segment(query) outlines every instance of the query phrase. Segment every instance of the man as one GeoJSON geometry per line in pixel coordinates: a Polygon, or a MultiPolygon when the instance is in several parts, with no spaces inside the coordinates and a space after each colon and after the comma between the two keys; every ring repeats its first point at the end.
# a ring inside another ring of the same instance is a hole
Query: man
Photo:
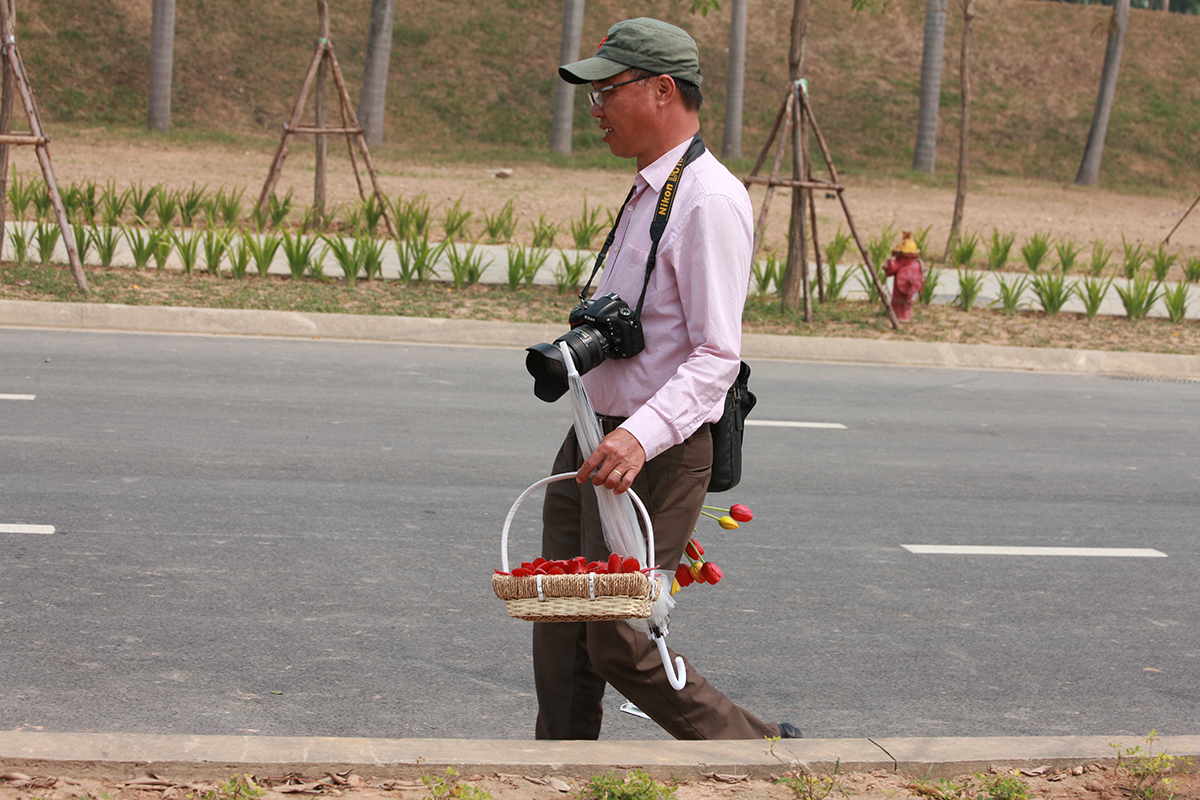
{"type": "MultiPolygon", "coordinates": [[[[594,490],[586,482],[620,493],[633,488],[650,512],[657,540],[653,563],[673,571],[699,517],[711,472],[713,450],[708,425],[721,417],[724,398],[739,369],[741,316],[749,281],[753,212],[743,185],[706,151],[683,169],[653,272],[646,276],[651,224],[662,189],[699,131],[700,73],[696,44],[685,31],[654,19],[634,19],[614,24],[594,57],[560,67],[561,78],[575,84],[592,84],[591,110],[613,155],[635,159],[638,171],[633,192],[623,212],[595,295],[617,292],[632,307],[646,285],[641,319],[646,349],[630,359],[606,359],[583,377],[588,394],[601,419],[605,437],[593,454],[581,453],[572,430],[558,455],[553,474],[577,470],[576,480],[549,484],[543,508],[543,554],[548,560],[583,555],[592,561],[607,559],[594,490]]],[[[535,735],[542,739],[598,739],[607,682],[678,739],[743,739],[800,735],[791,724],[767,724],[735,705],[689,665],[683,690],[670,688],[657,648],[647,636],[620,622],[534,623],[533,650],[539,709],[535,735]]]]}

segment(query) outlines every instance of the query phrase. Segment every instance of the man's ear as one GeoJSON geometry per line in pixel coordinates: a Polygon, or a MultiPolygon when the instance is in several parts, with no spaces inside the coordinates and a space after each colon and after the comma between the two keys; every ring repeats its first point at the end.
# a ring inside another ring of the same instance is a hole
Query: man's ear
{"type": "Polygon", "coordinates": [[[657,78],[657,100],[659,106],[666,106],[678,95],[679,91],[675,81],[670,75],[659,75],[657,78]]]}

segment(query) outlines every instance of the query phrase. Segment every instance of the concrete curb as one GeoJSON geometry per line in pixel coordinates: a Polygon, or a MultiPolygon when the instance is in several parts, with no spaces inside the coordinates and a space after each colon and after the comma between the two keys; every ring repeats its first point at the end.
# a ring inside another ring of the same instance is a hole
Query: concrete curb
{"type": "MultiPolygon", "coordinates": [[[[676,742],[586,741],[550,742],[494,740],[372,739],[319,737],[221,736],[0,732],[0,767],[47,775],[84,771],[91,777],[125,779],[150,771],[183,781],[228,777],[237,771],[268,775],[294,773],[308,775],[351,770],[364,777],[414,778],[451,767],[465,773],[554,774],[586,779],[613,769],[641,768],[657,778],[701,778],[705,773],[744,774],[764,779],[798,763],[819,771],[866,771],[881,769],[917,776],[946,777],[984,770],[991,765],[1026,768],[1043,766],[1064,767],[1115,760],[1114,744],[1132,748],[1138,737],[1028,737],[849,739],[782,740],[771,756],[767,742],[747,741],[676,742]]],[[[1154,750],[1184,756],[1200,754],[1200,735],[1161,738],[1154,750]]]]}
{"type": "MultiPolygon", "coordinates": [[[[558,337],[566,328],[558,325],[341,314],[0,300],[0,326],[151,333],[279,337],[481,346],[524,347],[558,337]]],[[[1200,379],[1200,356],[856,339],[749,334],[743,337],[743,358],[753,358],[908,366],[973,368],[1200,379]]]]}

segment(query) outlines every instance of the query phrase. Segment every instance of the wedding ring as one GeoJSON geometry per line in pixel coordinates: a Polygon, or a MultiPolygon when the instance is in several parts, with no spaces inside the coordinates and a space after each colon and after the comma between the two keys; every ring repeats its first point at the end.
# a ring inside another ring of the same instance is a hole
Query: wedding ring
{"type": "Polygon", "coordinates": [[[614,474],[616,474],[619,476],[619,480],[623,477],[623,473],[618,470],[614,469],[610,471],[614,474]]]}

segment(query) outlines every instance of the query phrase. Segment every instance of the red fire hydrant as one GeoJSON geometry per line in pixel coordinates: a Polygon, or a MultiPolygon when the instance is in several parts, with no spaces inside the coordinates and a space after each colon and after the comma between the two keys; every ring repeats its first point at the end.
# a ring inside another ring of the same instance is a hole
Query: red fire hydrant
{"type": "Polygon", "coordinates": [[[924,285],[924,276],[917,245],[910,232],[904,232],[901,242],[892,253],[893,257],[884,264],[884,274],[894,278],[891,306],[898,320],[903,321],[911,321],[914,298],[919,295],[924,285]]]}

